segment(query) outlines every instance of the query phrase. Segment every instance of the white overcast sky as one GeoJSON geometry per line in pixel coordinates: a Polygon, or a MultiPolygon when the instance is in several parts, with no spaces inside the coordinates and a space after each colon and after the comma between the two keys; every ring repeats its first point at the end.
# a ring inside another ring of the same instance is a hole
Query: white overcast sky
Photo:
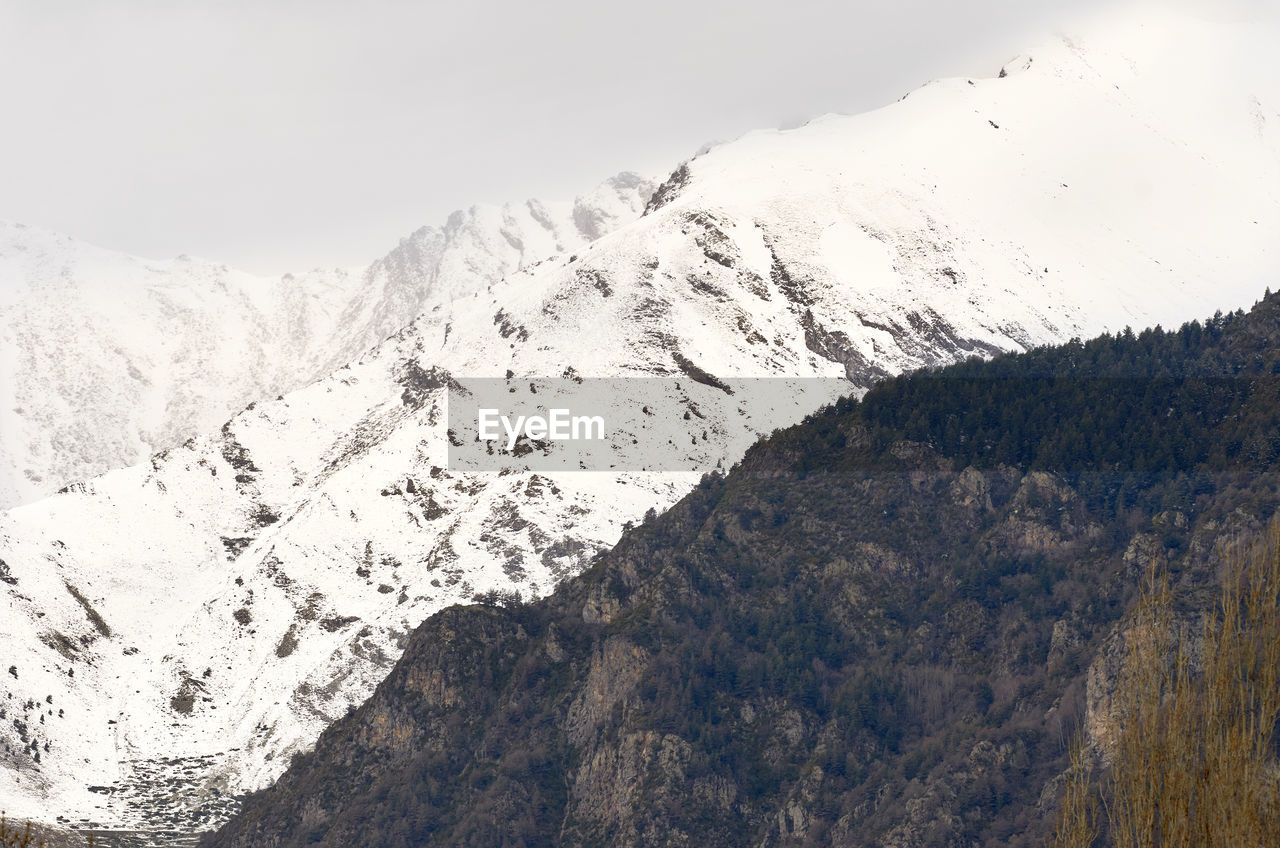
{"type": "Polygon", "coordinates": [[[730,139],[754,128],[794,124],[824,112],[856,112],[880,106],[936,76],[993,75],[1001,63],[1093,5],[1087,0],[816,0],[709,2],[694,0],[540,0],[432,3],[395,0],[220,0],[0,0],[0,218],[53,229],[108,247],[153,258],[191,253],[266,274],[331,265],[362,265],[388,251],[402,235],[474,202],[570,197],[621,169],[663,174],[707,141],[730,139]]]}

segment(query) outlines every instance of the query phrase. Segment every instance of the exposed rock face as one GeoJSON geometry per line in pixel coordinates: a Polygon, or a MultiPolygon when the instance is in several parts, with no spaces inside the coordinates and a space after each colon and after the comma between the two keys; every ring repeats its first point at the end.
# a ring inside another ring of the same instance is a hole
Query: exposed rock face
{"type": "MultiPolygon", "coordinates": [[[[1104,704],[1115,677],[1110,622],[1132,595],[1124,557],[1127,539],[1096,543],[1078,534],[1030,552],[1019,543],[1028,521],[1014,516],[1017,492],[1051,483],[1060,496],[1070,488],[1039,473],[1008,484],[1003,473],[984,477],[994,495],[990,517],[977,520],[946,493],[962,476],[933,470],[928,493],[909,485],[909,474],[865,480],[782,480],[761,462],[683,503],[653,526],[633,532],[600,564],[545,602],[517,608],[457,608],[435,616],[415,634],[398,667],[365,706],[339,723],[270,790],[250,799],[243,814],[209,844],[233,846],[344,845],[552,844],[557,845],[805,845],[917,845],[998,837],[1007,844],[1035,844],[1053,818],[1058,773],[1066,766],[1064,737],[1083,719],[1100,747],[1109,734],[1104,704]],[[1061,575],[1054,594],[1074,585],[1073,626],[1020,612],[1028,596],[1003,604],[973,601],[972,550],[983,550],[986,563],[1006,557],[1061,575]],[[740,493],[767,478],[775,505],[806,518],[716,543],[720,529],[753,509],[740,493]],[[778,670],[739,664],[741,651],[763,632],[772,633],[762,657],[797,640],[834,638],[807,663],[792,654],[778,670]],[[818,692],[828,687],[858,693],[848,715],[818,692]],[[881,515],[888,506],[899,515],[888,534],[858,515],[881,515]],[[922,562],[920,575],[851,562],[922,562]],[[914,536],[929,526],[946,541],[933,545],[914,536]],[[947,611],[939,618],[911,614],[921,604],[947,611]],[[816,668],[820,681],[810,695],[801,681],[816,668]],[[734,631],[745,643],[723,642],[734,631]]],[[[1078,526],[1087,525],[1088,511],[1074,507],[1078,526]]],[[[1219,531],[1200,529],[1197,538],[1215,539],[1219,531]]]]}
{"type": "MultiPolygon", "coordinates": [[[[976,396],[974,421],[1017,398],[969,392],[1021,359],[1043,362],[1057,353],[965,366],[973,381],[964,385],[928,375],[892,382],[754,447],[727,478],[709,477],[668,513],[629,532],[584,574],[537,603],[449,609],[418,628],[396,668],[364,706],[326,731],[272,788],[249,798],[242,813],[208,843],[223,846],[561,845],[566,846],[1040,844],[1052,823],[1070,735],[1083,724],[1104,753],[1116,721],[1108,709],[1138,570],[1168,562],[1192,607],[1210,597],[1219,565],[1218,542],[1257,533],[1280,505],[1280,453],[1260,467],[1243,449],[1230,458],[1195,459],[1157,475],[1089,470],[1117,444],[1155,450],[1145,419],[1168,421],[1182,396],[1204,398],[1194,380],[1143,413],[1130,409],[1092,450],[1073,455],[1074,469],[1060,473],[1006,462],[958,464],[939,450],[967,404],[951,396],[976,396]],[[892,439],[878,422],[893,420],[934,433],[930,439],[892,439]],[[932,391],[940,406],[913,407],[932,391]]],[[[1234,401],[1183,410],[1194,428],[1210,407],[1222,434],[1280,424],[1269,371],[1279,355],[1280,295],[1237,318],[1200,360],[1239,375],[1225,390],[1234,401]],[[1236,372],[1237,355],[1254,363],[1236,372]]],[[[1121,403],[1119,396],[1080,391],[1062,404],[1043,386],[1009,435],[1028,438],[1021,455],[1035,458],[1063,432],[1121,403]]],[[[1122,360],[1130,342],[1113,343],[1122,360]]]]}
{"type": "MultiPolygon", "coordinates": [[[[1035,64],[997,79],[939,81],[870,116],[826,118],[787,132],[755,133],[692,158],[642,216],[581,248],[574,248],[466,292],[435,284],[440,305],[306,389],[258,404],[187,444],[0,517],[0,556],[9,568],[0,590],[0,633],[22,678],[0,677],[16,701],[52,695],[71,719],[46,727],[50,751],[0,774],[0,794],[34,812],[54,809],[131,824],[152,814],[132,789],[174,759],[210,764],[203,772],[181,775],[169,816],[204,827],[224,813],[206,802],[267,784],[331,722],[368,697],[404,649],[407,634],[431,613],[494,589],[541,596],[617,540],[625,524],[678,501],[696,482],[694,475],[469,474],[447,469],[443,387],[451,377],[675,376],[702,405],[721,404],[743,423],[732,457],[757,436],[727,390],[741,377],[849,379],[826,397],[781,398],[789,422],[897,372],[1134,325],[1168,325],[1249,303],[1276,266],[1273,232],[1280,231],[1280,169],[1274,129],[1258,130],[1258,108],[1280,93],[1272,41],[1222,25],[1144,19],[1036,49],[1035,64]],[[75,585],[111,628],[104,636],[64,587],[75,585]],[[1228,94],[1203,84],[1233,70],[1228,94]]],[[[876,538],[860,538],[821,564],[847,603],[831,612],[851,633],[880,633],[857,612],[876,595],[861,579],[925,580],[942,566],[876,538]]],[[[1015,563],[1079,543],[1101,522],[1032,480],[1025,508],[992,529],[1015,563]]],[[[956,606],[911,629],[913,644],[942,638],[958,654],[1010,669],[1020,661],[1019,611],[1005,618],[957,596],[956,606]]],[[[598,217],[536,204],[490,213],[500,226],[483,228],[510,258],[529,257],[530,234],[578,233],[610,219],[628,185],[604,188],[598,217]]],[[[951,504],[976,524],[986,524],[1023,481],[980,468],[987,481],[951,504]]],[[[409,294],[432,286],[418,270],[437,242],[428,231],[388,262],[374,282],[404,275],[409,294]]],[[[920,439],[902,439],[894,461],[915,463],[907,485],[924,497],[936,482],[920,439]]],[[[623,626],[629,608],[604,590],[583,603],[590,626],[623,626]]],[[[393,302],[373,283],[356,325],[389,328],[373,305],[393,302]]],[[[760,492],[750,503],[764,521],[804,524],[808,518],[781,512],[760,492]]],[[[483,241],[462,213],[444,228],[460,244],[483,241]]],[[[723,538],[741,543],[751,531],[726,520],[723,538]]],[[[570,640],[558,639],[542,652],[572,654],[570,640]]],[[[1011,573],[990,578],[994,586],[1026,582],[1011,573]]],[[[1261,457],[1269,444],[1249,437],[1261,457]]]]}

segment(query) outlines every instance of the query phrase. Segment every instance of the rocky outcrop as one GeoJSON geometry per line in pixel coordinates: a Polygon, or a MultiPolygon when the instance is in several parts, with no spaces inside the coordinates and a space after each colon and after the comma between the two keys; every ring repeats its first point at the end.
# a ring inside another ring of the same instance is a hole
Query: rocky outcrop
{"type": "MultiPolygon", "coordinates": [[[[1160,475],[1086,471],[1096,458],[1155,451],[1143,415],[1168,423],[1185,392],[1200,399],[1204,387],[1190,380],[1156,402],[1125,412],[1065,474],[1035,466],[1059,434],[1133,400],[1131,388],[1119,382],[1112,396],[1080,391],[1072,404],[1050,403],[1059,384],[1041,380],[1023,414],[1000,425],[1012,439],[1041,433],[1003,461],[946,434],[969,414],[992,421],[1029,390],[1012,380],[998,393],[990,377],[1024,363],[1032,370],[1074,353],[1049,351],[948,370],[974,378],[967,386],[928,374],[894,380],[756,445],[728,477],[710,476],[670,511],[627,532],[616,547],[545,600],[451,608],[417,629],[398,665],[365,705],[337,723],[272,788],[247,798],[242,814],[210,839],[210,846],[262,846],[603,845],[614,846],[1040,844],[1052,824],[1072,733],[1082,725],[1103,754],[1118,721],[1108,702],[1123,654],[1128,610],[1143,584],[1135,575],[1167,563],[1190,615],[1213,591],[1221,541],[1256,533],[1280,506],[1280,457],[1258,469],[1253,454],[1205,455],[1160,475]],[[883,423],[898,418],[915,438],[883,423]]],[[[1205,445],[1243,443],[1225,433],[1280,425],[1269,374],[1280,347],[1271,344],[1210,417],[1200,405],[1185,412],[1188,427],[1210,426],[1205,445]]],[[[1272,296],[1195,359],[1216,366],[1253,353],[1255,329],[1280,337],[1280,296],[1272,296]]],[[[1121,360],[1136,342],[1103,339],[1082,351],[1089,361],[1121,360]]],[[[1186,328],[1149,342],[1175,351],[1197,331],[1186,328]]],[[[1158,349],[1151,355],[1172,368],[1190,365],[1158,349]]]]}

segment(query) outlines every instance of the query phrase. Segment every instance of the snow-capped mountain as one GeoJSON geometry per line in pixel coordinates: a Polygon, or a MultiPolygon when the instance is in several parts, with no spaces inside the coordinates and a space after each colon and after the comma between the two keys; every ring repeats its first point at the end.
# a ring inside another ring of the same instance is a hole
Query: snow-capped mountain
{"type": "Polygon", "coordinates": [[[617,539],[622,523],[672,503],[696,482],[695,475],[628,473],[464,473],[447,468],[445,386],[463,377],[671,375],[686,380],[664,410],[719,409],[714,438],[730,456],[776,417],[797,419],[824,400],[821,391],[755,414],[717,384],[764,376],[843,377],[850,392],[902,369],[1125,327],[1175,323],[1252,303],[1280,269],[1280,71],[1270,59],[1276,31],[1162,16],[1116,20],[1034,49],[989,78],[938,81],[879,111],[855,117],[825,117],[796,130],[756,132],[685,162],[654,193],[643,216],[592,241],[431,305],[410,326],[310,386],[255,404],[215,430],[131,468],[117,470],[7,514],[0,525],[0,630],[12,668],[3,674],[0,795],[11,814],[193,828],[221,818],[232,794],[265,784],[331,720],[366,697],[399,653],[409,630],[434,610],[493,588],[541,592],[617,539]]]}
{"type": "Polygon", "coordinates": [[[477,206],[453,214],[443,227],[422,227],[366,269],[319,270],[272,279],[254,276],[219,264],[187,257],[164,261],[146,260],[97,248],[58,234],[15,224],[0,225],[0,508],[26,502],[80,480],[135,463],[194,434],[214,429],[249,402],[303,386],[353,359],[431,307],[471,293],[530,263],[583,246],[620,223],[639,217],[655,185],[636,175],[624,172],[571,202],[477,206]]]}

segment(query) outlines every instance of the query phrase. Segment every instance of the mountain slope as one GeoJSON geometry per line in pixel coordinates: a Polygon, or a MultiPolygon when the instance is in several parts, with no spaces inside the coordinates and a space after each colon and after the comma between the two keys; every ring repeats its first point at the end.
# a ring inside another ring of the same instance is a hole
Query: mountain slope
{"type": "Polygon", "coordinates": [[[485,287],[509,273],[557,253],[580,248],[618,224],[640,216],[653,184],[633,174],[620,174],[572,202],[477,206],[454,214],[443,227],[423,227],[366,269],[339,269],[266,279],[186,256],[170,261],[145,260],[84,245],[65,236],[0,222],[0,491],[0,506],[13,506],[112,469],[132,465],[199,432],[212,430],[250,402],[303,386],[353,359],[425,311],[485,287]]]}
{"type": "Polygon", "coordinates": [[[564,846],[1041,845],[1051,824],[1070,734],[1086,720],[1097,745],[1107,738],[1109,633],[1135,597],[1149,566],[1164,562],[1177,577],[1183,607],[1202,607],[1230,546],[1265,528],[1280,505],[1279,294],[1248,314],[1167,332],[1108,338],[894,379],[755,446],[727,478],[709,477],[668,513],[626,534],[608,556],[544,600],[528,605],[452,607],[432,617],[414,633],[400,662],[367,703],[323,733],[316,747],[207,843],[237,848],[560,845],[564,846]],[[957,439],[955,422],[971,436],[990,421],[1005,440],[957,439]],[[1058,444],[1084,436],[1067,454],[1058,444]]]}
{"type": "MultiPolygon", "coordinates": [[[[66,711],[40,728],[41,759],[15,755],[0,785],[9,812],[61,812],[134,825],[202,827],[225,817],[233,793],[265,785],[330,722],[366,698],[403,650],[409,633],[433,611],[495,588],[542,595],[616,541],[624,523],[674,503],[696,483],[698,474],[468,474],[447,466],[445,388],[453,378],[577,375],[675,377],[683,387],[658,406],[672,420],[696,406],[708,415],[707,455],[736,459],[757,436],[898,371],[1134,325],[1170,324],[1250,302],[1276,270],[1280,204],[1276,109],[1280,93],[1268,32],[1174,18],[1119,22],[1038,48],[993,79],[936,82],[869,116],[822,119],[795,131],[756,133],[689,161],[655,192],[644,216],[574,252],[537,263],[426,313],[387,341],[313,385],[243,411],[218,431],[0,519],[0,553],[7,575],[0,626],[18,675],[0,677],[11,698],[66,711]],[[716,385],[769,376],[822,377],[811,395],[781,395],[754,409],[716,385]]],[[[619,392],[619,410],[636,399],[619,392]]]]}

